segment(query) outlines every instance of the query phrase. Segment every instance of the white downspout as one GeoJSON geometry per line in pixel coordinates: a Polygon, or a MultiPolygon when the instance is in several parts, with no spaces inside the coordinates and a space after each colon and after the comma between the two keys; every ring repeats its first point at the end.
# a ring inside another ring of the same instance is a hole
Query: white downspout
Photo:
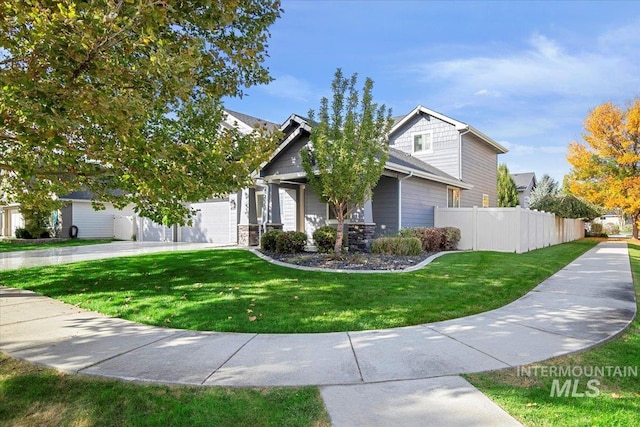
{"type": "Polygon", "coordinates": [[[400,231],[402,227],[402,181],[409,178],[413,176],[413,171],[410,171],[408,175],[402,178],[399,178],[398,181],[399,185],[398,190],[398,231],[400,231]]]}

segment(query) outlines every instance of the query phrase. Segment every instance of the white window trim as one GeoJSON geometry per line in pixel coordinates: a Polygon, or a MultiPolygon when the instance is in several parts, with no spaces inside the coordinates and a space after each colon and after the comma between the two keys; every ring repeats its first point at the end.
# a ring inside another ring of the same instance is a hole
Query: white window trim
{"type": "Polygon", "coordinates": [[[458,209],[461,205],[461,191],[459,188],[455,187],[447,187],[447,207],[450,207],[449,200],[449,190],[453,190],[458,192],[458,209]]]}
{"type": "Polygon", "coordinates": [[[412,153],[419,154],[430,154],[434,152],[433,145],[434,147],[433,135],[433,131],[429,130],[431,131],[425,131],[413,133],[411,136],[411,143],[412,153]],[[427,135],[429,136],[430,144],[430,148],[426,150],[422,150],[418,151],[415,150],[415,137],[420,135],[427,135]]]}

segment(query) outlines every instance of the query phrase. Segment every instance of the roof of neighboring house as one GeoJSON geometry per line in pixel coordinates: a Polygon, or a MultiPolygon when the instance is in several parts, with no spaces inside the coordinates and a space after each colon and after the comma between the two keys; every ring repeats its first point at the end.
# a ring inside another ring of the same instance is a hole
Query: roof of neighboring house
{"type": "Polygon", "coordinates": [[[440,113],[422,106],[423,105],[419,105],[406,115],[394,118],[394,124],[391,130],[390,134],[392,134],[399,129],[416,115],[425,114],[434,117],[451,124],[460,132],[468,132],[474,135],[498,151],[498,153],[506,153],[508,150],[500,144],[477,129],[470,125],[452,118],[440,113]]]}
{"type": "Polygon", "coordinates": [[[523,191],[527,189],[530,185],[533,180],[533,185],[537,184],[536,183],[536,178],[534,172],[530,172],[526,173],[522,173],[510,174],[514,181],[518,191],[523,191]]]}
{"type": "Polygon", "coordinates": [[[242,113],[227,109],[224,110],[230,115],[234,118],[252,128],[258,127],[266,124],[267,130],[276,130],[280,127],[278,124],[262,119],[242,113]]]}

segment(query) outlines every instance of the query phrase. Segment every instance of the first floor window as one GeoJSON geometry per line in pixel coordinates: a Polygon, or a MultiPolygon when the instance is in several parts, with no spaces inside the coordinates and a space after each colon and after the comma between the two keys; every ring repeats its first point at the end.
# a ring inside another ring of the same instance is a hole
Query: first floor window
{"type": "Polygon", "coordinates": [[[456,188],[449,188],[448,191],[448,202],[447,206],[450,208],[456,208],[460,207],[460,190],[456,188]]]}

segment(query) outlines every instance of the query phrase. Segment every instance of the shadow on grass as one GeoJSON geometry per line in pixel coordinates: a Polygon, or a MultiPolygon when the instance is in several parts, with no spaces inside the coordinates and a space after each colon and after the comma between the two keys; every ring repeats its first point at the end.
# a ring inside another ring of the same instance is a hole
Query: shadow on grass
{"type": "Polygon", "coordinates": [[[387,328],[433,322],[477,313],[500,307],[523,295],[543,280],[592,247],[598,242],[579,241],[522,254],[486,252],[468,252],[444,256],[419,271],[410,273],[361,275],[357,274],[308,272],[272,265],[246,251],[230,250],[167,253],[125,258],[119,258],[49,267],[0,272],[0,285],[27,289],[94,311],[143,323],[183,329],[235,332],[269,332],[278,333],[343,331],[387,328]]]}

